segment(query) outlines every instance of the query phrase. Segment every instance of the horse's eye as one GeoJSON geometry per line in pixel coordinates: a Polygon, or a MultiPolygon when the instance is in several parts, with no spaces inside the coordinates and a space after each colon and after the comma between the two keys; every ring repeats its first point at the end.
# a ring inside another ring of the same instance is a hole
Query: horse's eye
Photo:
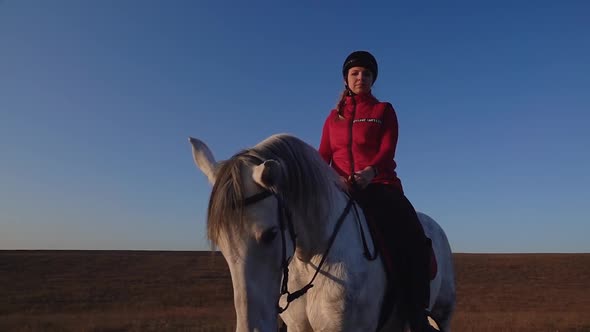
{"type": "Polygon", "coordinates": [[[265,245],[269,244],[275,239],[277,234],[278,234],[278,229],[275,227],[272,228],[267,230],[263,232],[260,238],[260,242],[265,245]]]}

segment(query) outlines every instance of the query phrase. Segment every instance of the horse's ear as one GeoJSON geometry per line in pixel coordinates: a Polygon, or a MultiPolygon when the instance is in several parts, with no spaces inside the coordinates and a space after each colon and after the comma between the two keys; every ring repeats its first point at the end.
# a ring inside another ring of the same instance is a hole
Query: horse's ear
{"type": "Polygon", "coordinates": [[[253,172],[252,177],[255,182],[261,186],[268,189],[273,186],[277,186],[282,178],[282,171],[281,166],[279,162],[271,159],[265,161],[261,164],[253,168],[253,172]]]}
{"type": "Polygon", "coordinates": [[[193,137],[189,137],[189,141],[192,146],[192,152],[194,161],[197,166],[207,177],[210,183],[214,185],[216,176],[215,172],[217,167],[217,163],[212,153],[205,143],[193,137]]]}

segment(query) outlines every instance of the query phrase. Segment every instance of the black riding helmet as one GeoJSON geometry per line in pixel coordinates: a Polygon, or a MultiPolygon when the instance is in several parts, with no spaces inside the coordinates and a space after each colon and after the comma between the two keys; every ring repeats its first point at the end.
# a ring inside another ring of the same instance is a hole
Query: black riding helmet
{"type": "Polygon", "coordinates": [[[376,81],[378,73],[378,67],[377,62],[374,56],[370,53],[366,51],[355,51],[350,54],[346,59],[343,64],[342,73],[345,80],[347,79],[348,70],[353,67],[357,66],[366,68],[372,72],[373,76],[373,83],[376,81]]]}

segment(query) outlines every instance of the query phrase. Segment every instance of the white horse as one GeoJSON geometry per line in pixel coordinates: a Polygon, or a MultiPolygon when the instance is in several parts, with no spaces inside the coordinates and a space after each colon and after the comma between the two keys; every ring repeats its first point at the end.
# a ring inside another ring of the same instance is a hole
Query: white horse
{"type": "MultiPolygon", "coordinates": [[[[363,214],[353,213],[356,206],[349,198],[336,172],[323,161],[315,149],[296,137],[281,134],[272,136],[222,162],[217,162],[206,144],[196,138],[190,138],[195,162],[213,185],[209,203],[207,224],[209,241],[220,249],[229,266],[233,287],[237,332],[254,331],[264,332],[277,330],[277,314],[287,324],[289,331],[376,331],[386,287],[386,272],[380,259],[371,261],[362,254],[366,247],[373,248],[371,237],[367,236],[368,246],[363,245],[361,229],[366,236],[368,231],[363,214]]],[[[431,282],[430,311],[440,329],[447,332],[455,305],[455,285],[452,253],[446,236],[438,224],[425,214],[418,213],[427,235],[431,239],[438,264],[438,274],[431,282]]],[[[381,331],[400,331],[405,330],[394,317],[381,331]]]]}

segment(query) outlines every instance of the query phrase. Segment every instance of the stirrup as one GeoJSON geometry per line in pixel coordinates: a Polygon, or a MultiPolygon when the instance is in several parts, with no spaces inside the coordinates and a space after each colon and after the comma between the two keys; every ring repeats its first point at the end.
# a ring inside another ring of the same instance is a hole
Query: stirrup
{"type": "Polygon", "coordinates": [[[425,312],[428,324],[429,324],[429,332],[444,332],[440,327],[438,323],[432,316],[430,311],[429,310],[425,310],[425,312]]]}

